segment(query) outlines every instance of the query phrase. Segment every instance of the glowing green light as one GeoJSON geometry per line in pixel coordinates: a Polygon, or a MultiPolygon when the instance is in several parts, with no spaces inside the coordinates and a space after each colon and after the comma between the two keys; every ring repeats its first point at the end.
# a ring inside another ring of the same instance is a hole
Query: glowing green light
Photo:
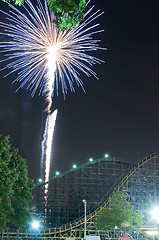
{"type": "Polygon", "coordinates": [[[93,158],[90,158],[89,161],[92,162],[93,162],[93,158]]]}
{"type": "Polygon", "coordinates": [[[40,183],[42,183],[43,179],[42,181],[42,178],[39,178],[38,181],[40,183]]]}
{"type": "Polygon", "coordinates": [[[55,175],[56,174],[58,177],[60,175],[59,171],[56,171],[55,175]]]}
{"type": "Polygon", "coordinates": [[[75,169],[77,168],[77,165],[75,164],[74,163],[72,167],[75,169]]]}
{"type": "Polygon", "coordinates": [[[109,157],[109,154],[105,154],[104,157],[107,158],[109,157]]]}

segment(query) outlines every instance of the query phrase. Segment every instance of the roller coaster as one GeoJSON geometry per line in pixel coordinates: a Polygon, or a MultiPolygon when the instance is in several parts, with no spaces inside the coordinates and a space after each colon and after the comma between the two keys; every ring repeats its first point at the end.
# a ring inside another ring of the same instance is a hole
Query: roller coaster
{"type": "Polygon", "coordinates": [[[38,233],[33,233],[26,230],[12,231],[9,228],[4,235],[4,239],[63,239],[70,238],[79,239],[83,238],[84,230],[84,206],[82,200],[86,198],[87,204],[87,208],[86,225],[87,235],[100,235],[101,239],[117,239],[121,233],[114,230],[113,232],[106,232],[102,229],[97,228],[94,220],[99,211],[109,206],[110,200],[115,193],[119,191],[124,191],[133,205],[136,211],[141,211],[144,216],[143,220],[144,226],[149,227],[155,226],[155,222],[150,219],[149,212],[150,208],[158,201],[159,195],[159,155],[154,153],[140,160],[135,164],[120,158],[113,158],[109,157],[92,160],[80,166],[58,175],[51,178],[48,184],[49,188],[48,190],[47,207],[44,203],[45,196],[44,191],[44,183],[38,184],[33,195],[35,196],[33,204],[35,214],[38,214],[45,222],[45,229],[38,233]]]}

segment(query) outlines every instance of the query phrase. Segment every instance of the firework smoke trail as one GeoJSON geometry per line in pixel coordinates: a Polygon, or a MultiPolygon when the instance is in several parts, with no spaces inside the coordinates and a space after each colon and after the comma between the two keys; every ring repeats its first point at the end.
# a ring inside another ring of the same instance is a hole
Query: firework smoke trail
{"type": "MultiPolygon", "coordinates": [[[[5,63],[5,67],[0,70],[9,69],[7,76],[16,72],[18,73],[14,82],[19,82],[20,84],[18,89],[26,85],[27,89],[31,89],[31,95],[33,96],[39,88],[39,94],[44,95],[47,104],[46,111],[48,115],[46,125],[44,137],[49,135],[49,126],[51,116],[50,111],[52,103],[52,98],[55,92],[58,94],[59,90],[63,92],[64,98],[68,91],[68,87],[73,92],[75,83],[83,88],[83,84],[78,71],[81,71],[89,77],[92,75],[97,78],[96,73],[89,67],[97,63],[102,63],[103,61],[91,55],[87,54],[87,52],[103,49],[98,44],[100,40],[95,40],[91,37],[97,33],[104,31],[102,30],[94,30],[100,25],[91,23],[98,18],[102,13],[100,10],[93,12],[94,6],[92,7],[86,12],[84,21],[71,30],[62,31],[57,29],[53,21],[54,19],[54,14],[52,13],[47,5],[46,1],[44,1],[44,5],[38,0],[36,8],[32,5],[31,0],[25,0],[25,5],[22,5],[19,12],[18,8],[8,3],[10,9],[9,13],[0,10],[0,12],[6,16],[7,22],[5,23],[0,22],[0,27],[5,30],[0,33],[5,36],[7,40],[4,42],[0,42],[0,52],[5,54],[4,59],[0,61],[5,63]]],[[[46,145],[43,139],[43,150],[46,145]]]]}

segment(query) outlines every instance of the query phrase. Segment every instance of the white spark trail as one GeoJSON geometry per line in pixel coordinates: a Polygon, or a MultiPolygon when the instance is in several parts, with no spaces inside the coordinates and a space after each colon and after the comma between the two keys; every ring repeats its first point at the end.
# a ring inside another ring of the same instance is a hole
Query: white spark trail
{"type": "Polygon", "coordinates": [[[46,121],[45,129],[43,137],[42,146],[42,162],[41,160],[43,167],[44,165],[45,178],[46,179],[44,179],[47,184],[45,184],[45,190],[44,188],[45,196],[45,200],[46,200],[45,204],[47,204],[47,198],[48,188],[48,184],[50,172],[51,155],[52,151],[52,145],[54,133],[55,125],[56,124],[57,110],[55,110],[52,114],[48,114],[46,121]]]}
{"type": "Polygon", "coordinates": [[[56,68],[57,52],[59,47],[58,44],[56,45],[54,45],[47,48],[47,75],[46,90],[46,94],[45,99],[47,103],[48,101],[48,104],[46,110],[49,114],[52,103],[52,97],[54,82],[55,78],[56,68]]]}

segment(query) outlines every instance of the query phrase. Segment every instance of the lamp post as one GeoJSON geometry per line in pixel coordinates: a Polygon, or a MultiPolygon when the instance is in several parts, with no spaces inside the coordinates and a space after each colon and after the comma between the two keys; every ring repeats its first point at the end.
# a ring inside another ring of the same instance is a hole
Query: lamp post
{"type": "Polygon", "coordinates": [[[84,204],[84,240],[86,240],[86,205],[87,203],[85,199],[82,200],[82,201],[84,204]]]}

